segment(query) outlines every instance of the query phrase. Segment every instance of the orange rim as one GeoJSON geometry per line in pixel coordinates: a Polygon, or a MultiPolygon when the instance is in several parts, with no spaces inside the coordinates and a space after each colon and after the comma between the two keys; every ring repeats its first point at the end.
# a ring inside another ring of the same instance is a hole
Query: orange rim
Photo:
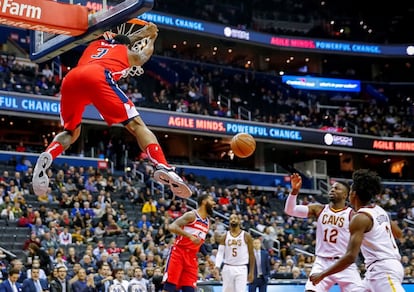
{"type": "Polygon", "coordinates": [[[130,19],[130,20],[126,22],[128,23],[141,25],[143,26],[148,24],[148,22],[147,21],[136,18],[132,18],[134,19],[130,19]]]}

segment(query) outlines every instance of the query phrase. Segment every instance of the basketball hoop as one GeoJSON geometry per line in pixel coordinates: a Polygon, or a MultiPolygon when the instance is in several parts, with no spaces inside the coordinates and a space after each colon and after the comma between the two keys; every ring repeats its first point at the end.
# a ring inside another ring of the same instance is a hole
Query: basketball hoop
{"type": "MultiPolygon", "coordinates": [[[[124,23],[120,24],[113,28],[109,31],[106,31],[103,35],[105,39],[112,39],[115,35],[120,34],[130,37],[141,32],[141,31],[148,22],[135,18],[124,23]]],[[[129,46],[131,50],[138,53],[142,51],[149,41],[148,37],[137,41],[129,46]]],[[[139,76],[144,73],[144,69],[140,66],[134,65],[124,72],[123,77],[132,76],[139,76]]]]}

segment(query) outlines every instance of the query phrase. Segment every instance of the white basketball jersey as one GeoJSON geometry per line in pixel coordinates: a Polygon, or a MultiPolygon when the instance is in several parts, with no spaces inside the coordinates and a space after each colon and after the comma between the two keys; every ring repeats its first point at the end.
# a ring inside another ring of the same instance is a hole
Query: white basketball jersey
{"type": "Polygon", "coordinates": [[[390,221],[389,217],[385,210],[379,206],[375,206],[371,207],[366,207],[358,209],[358,213],[365,213],[371,216],[373,224],[372,229],[364,234],[364,238],[361,247],[361,252],[364,257],[364,261],[367,266],[378,260],[391,259],[401,260],[401,256],[396,242],[392,233],[390,221]]]}
{"type": "Polygon", "coordinates": [[[245,241],[245,232],[241,231],[239,235],[235,237],[231,235],[230,231],[227,231],[225,241],[224,260],[224,264],[232,265],[236,266],[241,265],[247,265],[249,261],[249,256],[248,249],[247,245],[245,241]]]}
{"type": "Polygon", "coordinates": [[[352,208],[348,207],[338,210],[332,209],[327,203],[317,218],[316,239],[316,248],[315,252],[317,256],[324,257],[341,257],[346,251],[350,236],[349,225],[352,208]]]}

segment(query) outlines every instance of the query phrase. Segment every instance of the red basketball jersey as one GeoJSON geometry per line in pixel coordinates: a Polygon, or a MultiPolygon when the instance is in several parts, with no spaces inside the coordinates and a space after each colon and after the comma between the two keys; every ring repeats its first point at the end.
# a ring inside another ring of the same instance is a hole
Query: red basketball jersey
{"type": "Polygon", "coordinates": [[[79,66],[90,64],[98,64],[108,70],[112,73],[112,77],[116,80],[120,79],[122,75],[130,66],[128,59],[128,49],[126,45],[120,44],[112,44],[108,41],[101,39],[100,40],[96,40],[90,43],[83,53],[78,63],[78,67],[79,66]]]}
{"type": "Polygon", "coordinates": [[[188,249],[195,252],[198,252],[200,247],[204,242],[209,229],[209,218],[203,219],[201,217],[195,209],[193,211],[196,217],[194,221],[184,226],[183,225],[183,230],[191,234],[196,236],[201,239],[201,243],[199,245],[195,245],[188,237],[184,237],[180,235],[177,236],[174,245],[180,248],[188,249]]]}

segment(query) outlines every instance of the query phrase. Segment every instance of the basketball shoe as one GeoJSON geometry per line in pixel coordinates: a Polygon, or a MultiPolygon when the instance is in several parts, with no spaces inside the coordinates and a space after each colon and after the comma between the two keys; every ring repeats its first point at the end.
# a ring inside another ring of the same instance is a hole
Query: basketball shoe
{"type": "Polygon", "coordinates": [[[41,153],[37,161],[34,169],[32,182],[33,190],[36,195],[41,195],[47,192],[49,185],[49,180],[48,176],[46,172],[51,165],[53,161],[52,156],[51,154],[47,152],[42,152],[44,153],[41,153]]]}
{"type": "Polygon", "coordinates": [[[189,187],[185,183],[175,172],[173,168],[169,168],[162,164],[158,164],[154,173],[154,179],[162,184],[169,186],[174,195],[183,198],[187,198],[191,197],[192,193],[189,187]]]}

